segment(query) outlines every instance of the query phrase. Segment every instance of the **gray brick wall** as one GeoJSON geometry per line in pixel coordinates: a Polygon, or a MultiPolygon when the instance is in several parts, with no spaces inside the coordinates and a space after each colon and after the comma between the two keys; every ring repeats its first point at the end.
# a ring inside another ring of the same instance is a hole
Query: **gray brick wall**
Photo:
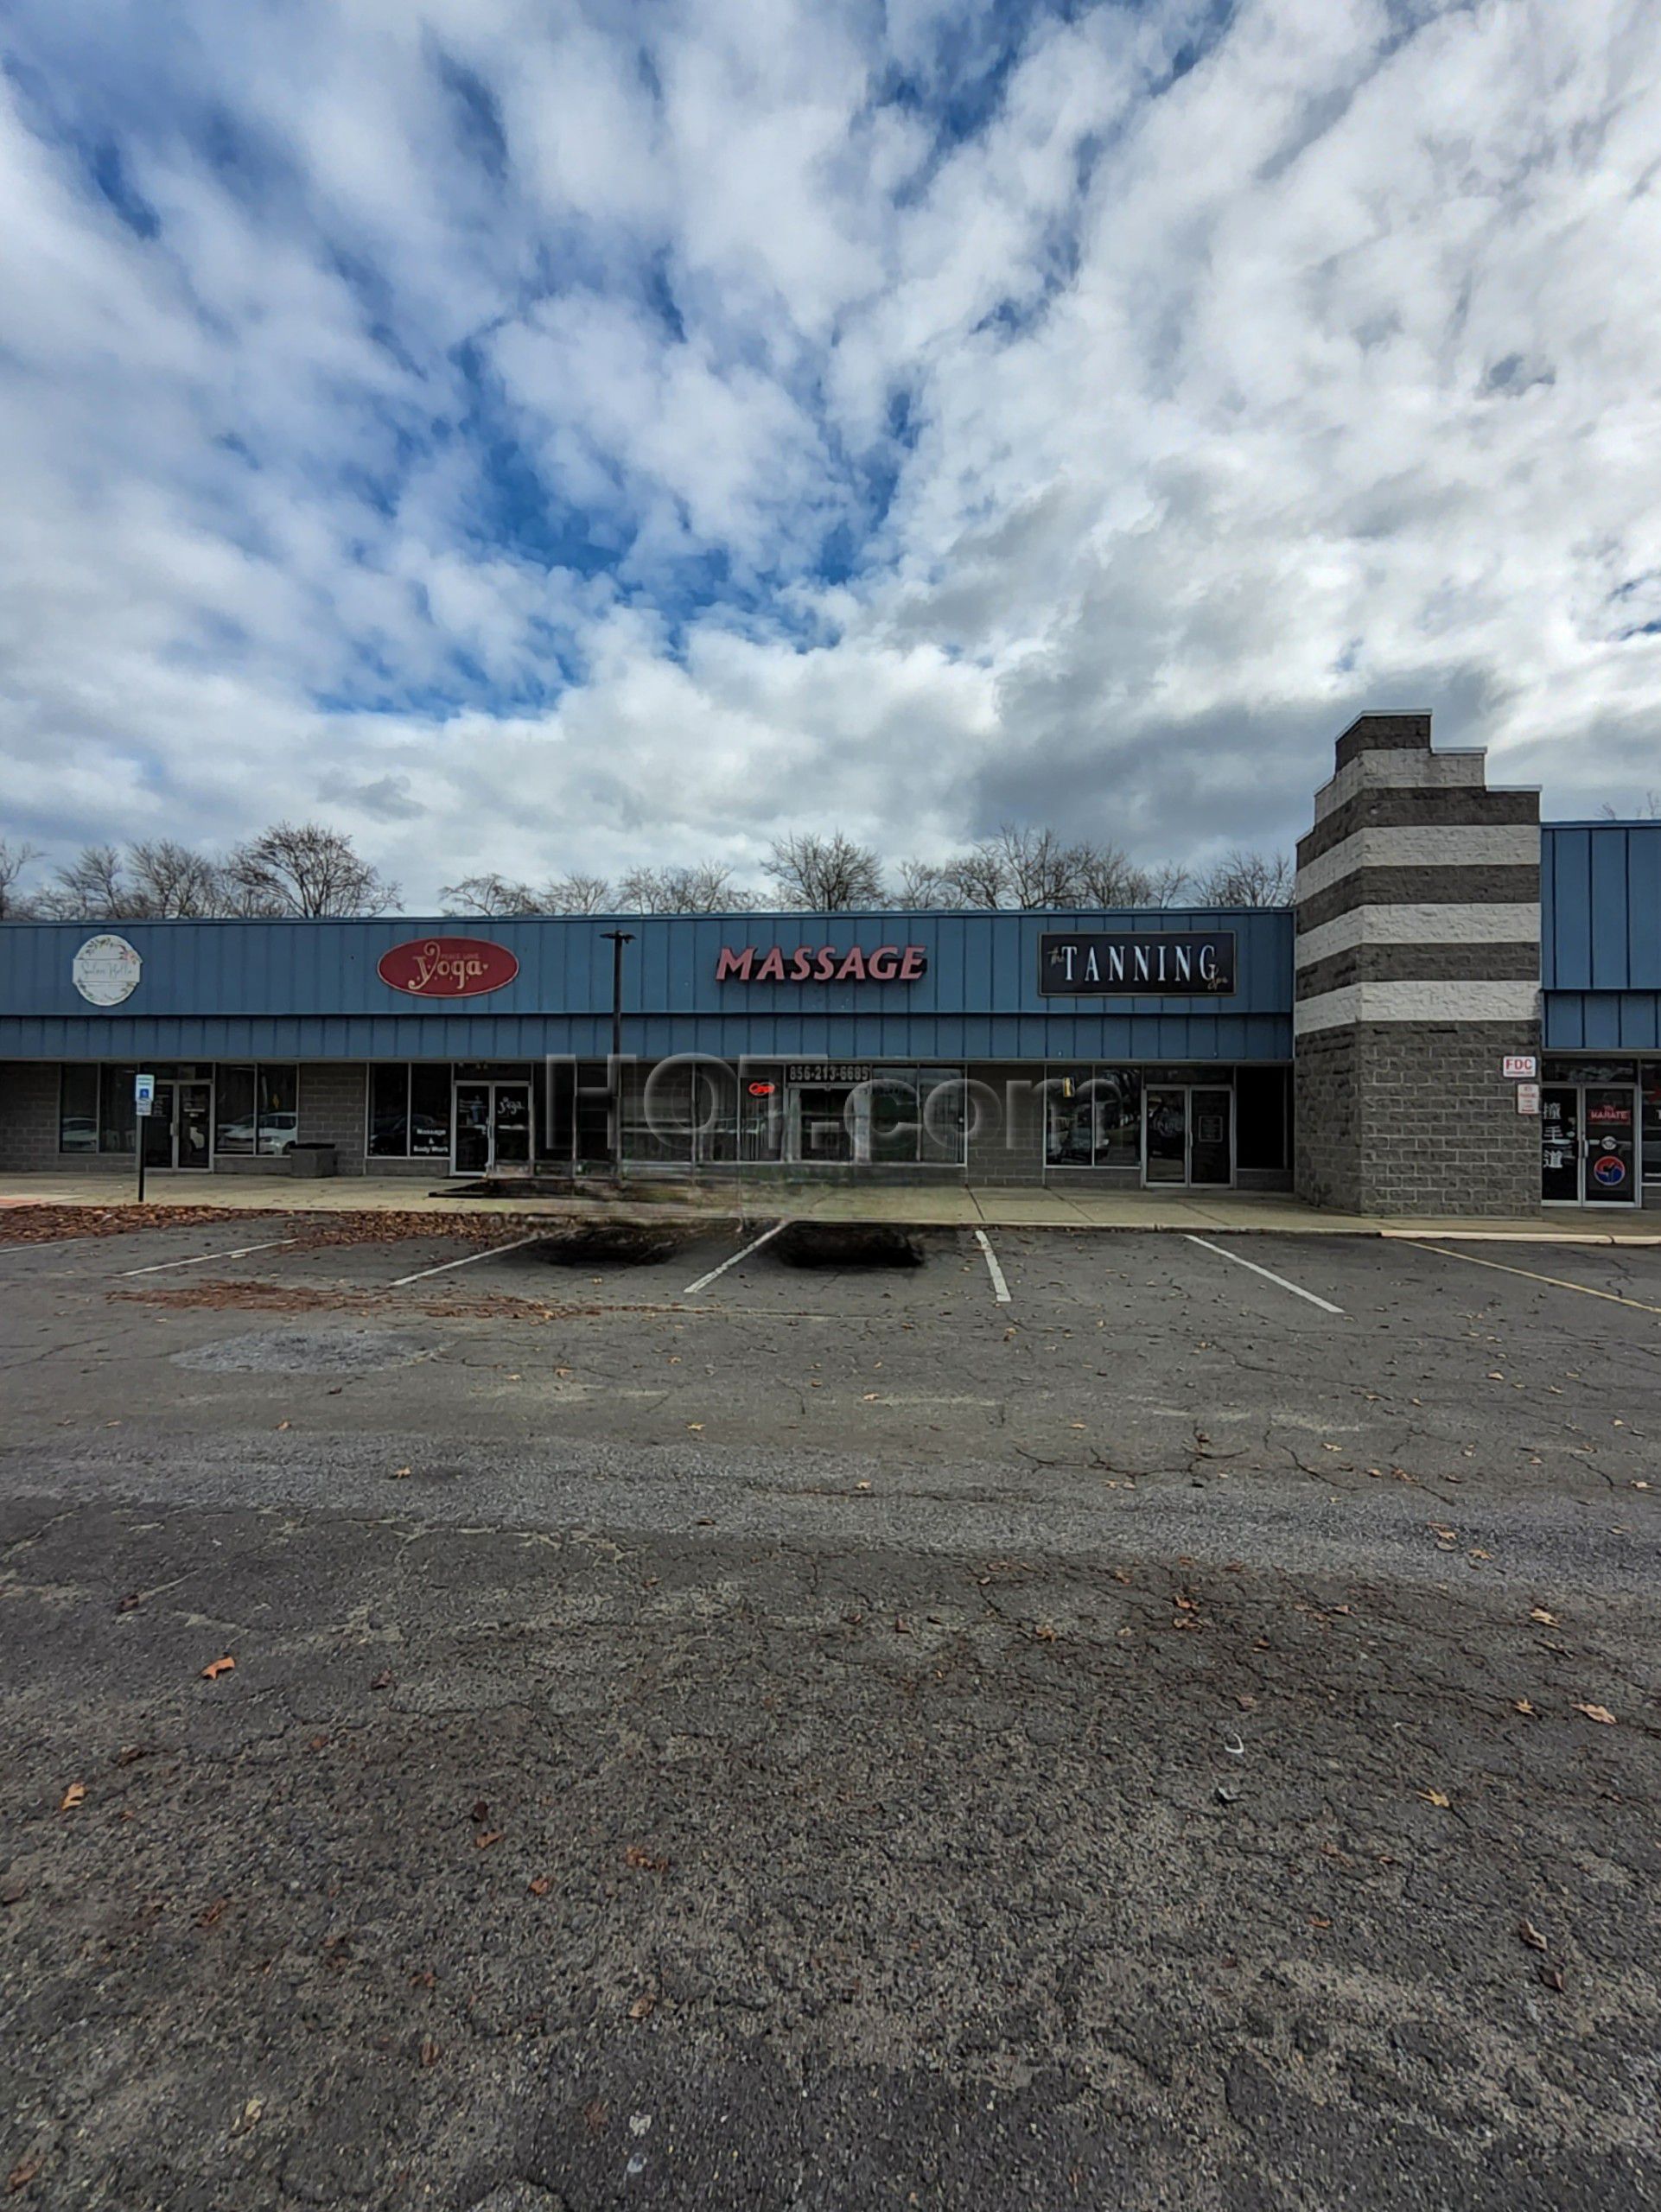
{"type": "Polygon", "coordinates": [[[1517,1085],[1500,1075],[1505,1052],[1538,1049],[1537,1028],[1513,1023],[1383,1024],[1322,1032],[1300,1039],[1295,1077],[1298,1193],[1313,1203],[1355,1212],[1490,1217],[1537,1213],[1540,1206],[1540,1122],[1516,1110],[1517,1085]]]}

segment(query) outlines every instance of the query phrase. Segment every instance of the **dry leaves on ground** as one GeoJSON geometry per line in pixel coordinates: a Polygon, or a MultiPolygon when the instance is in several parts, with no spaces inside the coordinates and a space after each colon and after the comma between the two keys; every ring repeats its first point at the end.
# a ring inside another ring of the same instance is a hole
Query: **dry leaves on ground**
{"type": "Polygon", "coordinates": [[[236,1664],[234,1656],[228,1654],[211,1662],[201,1670],[201,1678],[211,1681],[218,1680],[222,1675],[234,1670],[236,1664]]]}

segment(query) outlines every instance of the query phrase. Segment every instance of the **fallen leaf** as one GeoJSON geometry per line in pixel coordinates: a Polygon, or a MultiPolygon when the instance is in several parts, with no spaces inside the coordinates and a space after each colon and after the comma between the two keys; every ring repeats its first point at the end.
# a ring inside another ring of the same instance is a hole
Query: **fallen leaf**
{"type": "Polygon", "coordinates": [[[1416,1793],[1422,1800],[1440,1808],[1448,1808],[1451,1805],[1451,1798],[1446,1794],[1435,1789],[1424,1789],[1416,1793]]]}
{"type": "Polygon", "coordinates": [[[608,2117],[608,2107],[601,2099],[594,2098],[583,2108],[583,2119],[590,2132],[597,2133],[603,2131],[608,2117]]]}
{"type": "Polygon", "coordinates": [[[704,1425],[701,1422],[692,1422],[686,1425],[689,1432],[697,1433],[702,1431],[704,1425]]]}
{"type": "Polygon", "coordinates": [[[84,1802],[86,1793],[86,1787],[83,1783],[76,1782],[68,1786],[60,1802],[60,1811],[69,1810],[80,1806],[84,1802]]]}
{"type": "Polygon", "coordinates": [[[504,1831],[487,1831],[476,1835],[474,1839],[475,1848],[481,1850],[490,1847],[503,1840],[504,1831]]]}
{"type": "Polygon", "coordinates": [[[1562,1969],[1554,1963],[1549,1962],[1539,1968],[1540,1980],[1556,1992],[1562,1993],[1565,1986],[1562,1969]]]}
{"type": "Polygon", "coordinates": [[[117,1609],[118,1613],[125,1613],[137,1608],[142,1602],[141,1593],[132,1592],[123,1597],[118,1603],[117,1609]]]}
{"type": "Polygon", "coordinates": [[[384,1690],[392,1686],[393,1678],[390,1672],[383,1672],[372,1679],[369,1686],[372,1692],[384,1690]]]}
{"type": "Polygon", "coordinates": [[[1522,1698],[1512,1701],[1513,1708],[1518,1713],[1531,1717],[1535,1715],[1536,1711],[1529,1699],[1522,1698]]]}
{"type": "Polygon", "coordinates": [[[210,1681],[216,1681],[221,1675],[234,1670],[236,1662],[233,1656],[226,1655],[210,1663],[201,1670],[201,1678],[210,1681]]]}
{"type": "Polygon", "coordinates": [[[1308,1916],[1310,1926],[1321,1929],[1330,1929],[1333,1923],[1330,1918],[1321,1915],[1312,1913],[1308,1916]]]}
{"type": "Polygon", "coordinates": [[[1519,1923],[1517,1932],[1520,1940],[1529,1947],[1544,1953],[1549,1948],[1546,1939],[1534,1925],[1525,1917],[1519,1923]]]}
{"type": "Polygon", "coordinates": [[[489,1809],[487,1802],[481,1798],[474,1802],[471,1810],[471,1816],[475,1824],[482,1825],[487,1821],[489,1809]]]}
{"type": "Polygon", "coordinates": [[[1236,1701],[1240,1709],[1248,1711],[1255,1708],[1257,1702],[1256,1696],[1250,1694],[1237,1694],[1236,1701]]]}
{"type": "Polygon", "coordinates": [[[43,2161],[37,2157],[23,2161],[11,2170],[8,2177],[8,2194],[16,2193],[27,2186],[41,2171],[43,2161]]]}
{"type": "Polygon", "coordinates": [[[408,1478],[412,1474],[412,1468],[409,1465],[404,1465],[394,1470],[392,1478],[396,1479],[408,1478]]]}
{"type": "Polygon", "coordinates": [[[629,2018],[638,2021],[642,2020],[648,2017],[655,2006],[658,1999],[648,1992],[637,1998],[629,2008],[629,2018]]]}
{"type": "Polygon", "coordinates": [[[528,1891],[532,1895],[538,1897],[546,1895],[550,1886],[550,1878],[544,1876],[531,1878],[527,1885],[528,1891]]]}
{"type": "Polygon", "coordinates": [[[1548,1625],[1558,1625],[1557,1618],[1546,1609],[1537,1606],[1531,1609],[1530,1618],[1537,1623],[1548,1625]]]}
{"type": "Polygon", "coordinates": [[[291,1428],[291,1421],[285,1420],[275,1425],[277,1430],[283,1431],[291,1428]]]}
{"type": "Polygon", "coordinates": [[[1576,1703],[1573,1708],[1591,1720],[1601,1725],[1616,1725],[1616,1717],[1607,1707],[1594,1703],[1576,1703]]]}
{"type": "Polygon", "coordinates": [[[441,2048],[436,2041],[430,2037],[423,2039],[419,2054],[421,2066],[428,2069],[436,2063],[441,2055],[441,2048]]]}
{"type": "Polygon", "coordinates": [[[197,1925],[205,1928],[214,1926],[222,1916],[229,1901],[228,1897],[220,1897],[201,1912],[197,1918],[197,1925]]]}
{"type": "Polygon", "coordinates": [[[666,1857],[656,1857],[648,1850],[637,1845],[631,1845],[626,1848],[625,1863],[631,1868],[662,1873],[667,1871],[670,1862],[666,1857]]]}

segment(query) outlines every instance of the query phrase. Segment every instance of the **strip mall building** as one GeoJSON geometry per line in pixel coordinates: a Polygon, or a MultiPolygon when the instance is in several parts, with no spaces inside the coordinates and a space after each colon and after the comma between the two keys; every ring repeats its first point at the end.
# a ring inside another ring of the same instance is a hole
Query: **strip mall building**
{"type": "Polygon", "coordinates": [[[1361,1211],[1516,1215],[1545,1205],[1631,1208],[1661,1189],[1661,823],[1541,824],[1536,792],[1488,788],[1482,753],[1432,750],[1428,715],[1366,715],[1345,733],[1299,851],[1295,905],[1287,910],[579,918],[0,924],[0,1171],[128,1170],[135,1154],[134,1074],[156,1078],[144,1145],[151,1166],[211,1173],[285,1173],[328,1147],[340,1173],[424,1178],[564,1171],[607,1160],[615,931],[630,932],[621,952],[621,1150],[631,1167],[1295,1190],[1318,1205],[1361,1211]]]}

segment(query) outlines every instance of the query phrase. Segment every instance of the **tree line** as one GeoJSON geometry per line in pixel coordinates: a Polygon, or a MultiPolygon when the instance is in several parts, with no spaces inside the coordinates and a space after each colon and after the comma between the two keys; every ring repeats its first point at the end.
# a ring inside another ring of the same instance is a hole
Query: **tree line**
{"type": "MultiPolygon", "coordinates": [[[[1282,906],[1290,900],[1294,870],[1289,855],[1238,848],[1205,868],[1136,863],[1116,844],[1066,841],[1051,830],[1009,826],[941,861],[903,861],[890,868],[876,851],[840,833],[798,833],[778,839],[760,868],[761,885],[744,884],[721,861],[633,868],[615,880],[576,872],[535,885],[487,871],[443,887],[442,911],[456,918],[625,913],[671,915],[781,909],[825,913],[860,909],[990,911],[1133,907],[1282,906]]],[[[89,846],[41,882],[32,880],[40,855],[29,844],[0,839],[0,918],[97,920],[380,915],[396,907],[400,888],[358,854],[347,836],[320,824],[280,823],[217,857],[167,838],[89,846]]]]}
{"type": "Polygon", "coordinates": [[[486,872],[443,887],[446,912],[493,917],[556,913],[688,913],[782,909],[814,912],[911,908],[990,911],[1199,906],[1267,907],[1290,903],[1295,867],[1289,854],[1237,848],[1206,868],[1137,863],[1113,843],[1067,842],[1051,830],[1009,826],[940,862],[909,859],[890,868],[876,851],[839,833],[800,833],[777,840],[761,867],[762,887],[745,885],[721,862],[632,869],[614,881],[581,873],[533,884],[486,872]]]}

